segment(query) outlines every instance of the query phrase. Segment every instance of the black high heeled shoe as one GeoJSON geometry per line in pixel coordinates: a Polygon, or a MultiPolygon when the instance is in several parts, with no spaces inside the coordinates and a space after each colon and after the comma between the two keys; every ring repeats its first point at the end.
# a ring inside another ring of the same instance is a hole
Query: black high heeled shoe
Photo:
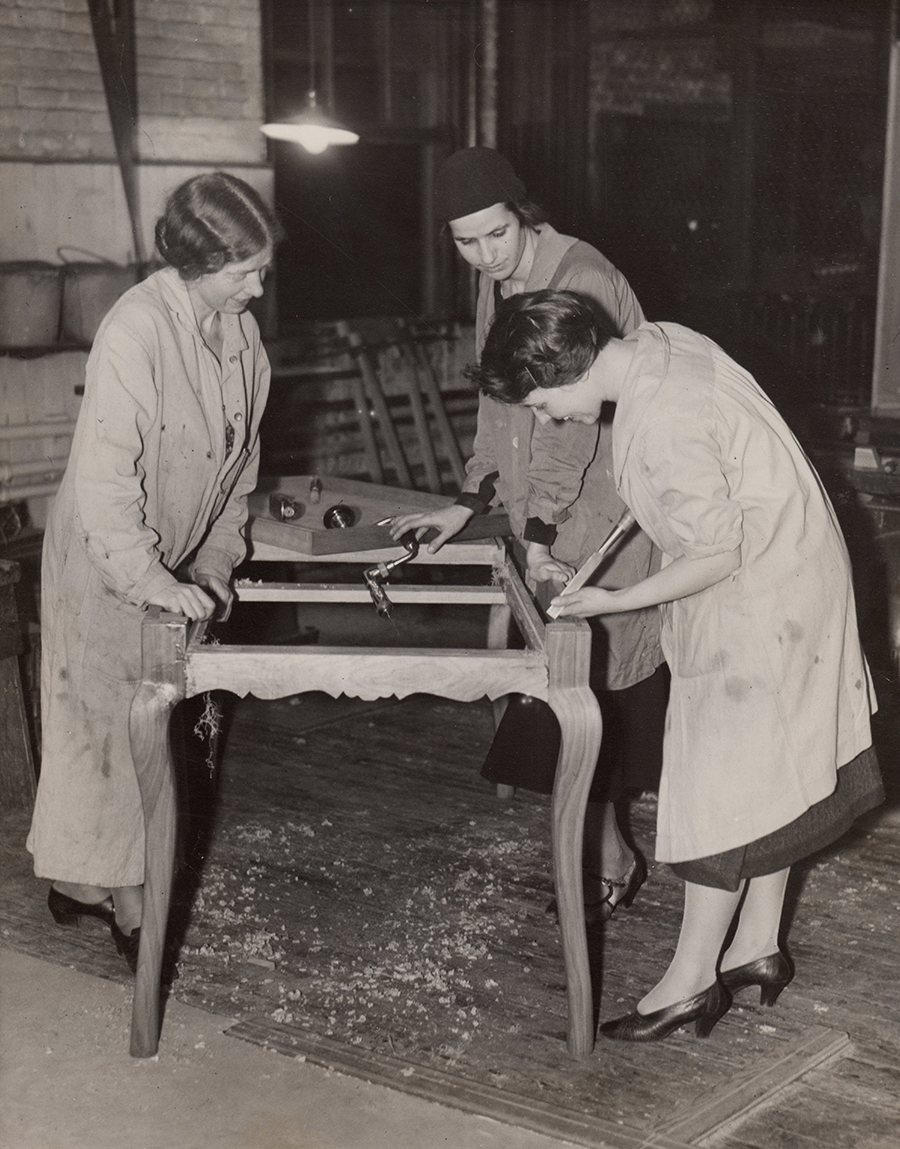
{"type": "Polygon", "coordinates": [[[600,1025],[601,1035],[613,1040],[640,1042],[649,1042],[662,1040],[680,1027],[696,1022],[695,1031],[697,1037],[706,1038],[731,1005],[731,995],[718,979],[710,987],[693,997],[644,1015],[636,1011],[600,1025]]]}
{"type": "Polygon", "coordinates": [[[130,935],[124,934],[117,924],[113,922],[111,933],[119,954],[124,957],[133,975],[137,970],[140,936],[140,928],[135,929],[130,935]]]}
{"type": "Polygon", "coordinates": [[[774,1006],[780,994],[794,977],[794,967],[790,960],[779,950],[774,953],[730,970],[720,971],[720,980],[732,994],[742,989],[753,986],[760,986],[760,1004],[764,1006],[774,1006]]]}
{"type": "MultiPolygon", "coordinates": [[[[585,898],[585,911],[586,925],[590,927],[607,922],[619,906],[628,910],[647,876],[647,866],[641,854],[635,854],[631,865],[619,879],[612,879],[604,876],[593,880],[605,891],[604,896],[598,899],[585,898]]],[[[593,876],[587,875],[589,882],[593,876]]]]}
{"type": "Polygon", "coordinates": [[[76,926],[81,916],[92,916],[97,918],[110,928],[115,924],[115,911],[111,896],[98,903],[83,903],[64,894],[51,886],[47,901],[48,907],[56,923],[61,926],[76,926]]]}
{"type": "MultiPolygon", "coordinates": [[[[647,876],[646,862],[639,854],[635,854],[632,862],[620,879],[613,879],[584,872],[584,904],[585,924],[588,929],[594,928],[609,921],[618,906],[628,910],[647,876]],[[601,897],[592,897],[589,891],[590,886],[600,887],[601,897]]],[[[555,898],[548,904],[545,912],[549,915],[555,915],[558,921],[558,905],[555,898]]]]}
{"type": "Polygon", "coordinates": [[[124,957],[132,973],[136,973],[139,945],[140,929],[135,930],[131,935],[125,935],[116,922],[114,904],[111,896],[98,903],[83,903],[62,893],[51,886],[48,896],[48,907],[57,924],[66,927],[76,926],[82,916],[94,916],[109,928],[118,953],[124,957]]]}

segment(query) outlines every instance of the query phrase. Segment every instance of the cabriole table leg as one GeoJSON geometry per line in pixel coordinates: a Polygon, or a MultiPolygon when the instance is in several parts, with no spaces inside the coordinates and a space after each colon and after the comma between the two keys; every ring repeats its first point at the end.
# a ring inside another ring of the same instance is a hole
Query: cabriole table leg
{"type": "Polygon", "coordinates": [[[168,725],[173,707],[183,696],[183,662],[186,637],[185,620],[163,614],[143,626],[143,681],[131,705],[130,728],[132,751],[143,806],[146,838],[143,913],[132,1017],[130,1053],[136,1057],[153,1057],[158,1049],[160,1029],[160,994],[162,963],[173,881],[176,835],[176,788],[168,725]]]}

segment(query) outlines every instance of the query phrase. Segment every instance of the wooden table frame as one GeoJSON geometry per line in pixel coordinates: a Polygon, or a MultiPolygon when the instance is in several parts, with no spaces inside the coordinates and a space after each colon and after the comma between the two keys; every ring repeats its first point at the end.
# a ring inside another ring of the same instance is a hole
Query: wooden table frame
{"type": "MultiPolygon", "coordinates": [[[[132,1018],[131,1055],[149,1058],[157,1053],[160,1031],[160,978],[174,872],[176,820],[176,784],[167,728],[173,707],[181,700],[213,689],[272,699],[314,690],[368,700],[423,692],[463,702],[521,692],[548,701],[560,722],[562,740],[551,810],[553,865],[567,983],[568,1013],[567,1051],[579,1058],[592,1052],[594,1038],[593,1008],[583,908],[582,857],[584,811],[603,732],[599,706],[589,686],[590,629],[584,620],[564,619],[545,623],[502,543],[496,540],[490,546],[493,586],[388,586],[392,602],[478,604],[490,606],[486,649],[371,648],[201,645],[186,618],[149,608],[143,627],[143,680],[132,705],[129,728],[147,830],[144,907],[132,1018]],[[510,615],[515,621],[526,643],[524,650],[505,649],[510,615]]],[[[348,602],[369,600],[364,587],[351,585],[238,583],[237,594],[242,601],[348,602]]],[[[262,548],[253,557],[284,559],[284,554],[262,548]]],[[[462,546],[458,562],[474,561],[462,546]]],[[[484,561],[487,546],[480,544],[477,561],[484,561]]],[[[371,551],[361,561],[377,561],[371,551]]]]}

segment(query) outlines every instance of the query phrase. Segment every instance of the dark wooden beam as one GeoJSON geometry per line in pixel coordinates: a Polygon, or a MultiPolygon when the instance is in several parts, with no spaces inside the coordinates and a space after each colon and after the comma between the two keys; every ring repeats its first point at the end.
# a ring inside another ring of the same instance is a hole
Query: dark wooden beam
{"type": "Polygon", "coordinates": [[[131,224],[136,260],[142,264],[146,258],[140,224],[139,193],[136,166],[136,134],[138,110],[134,7],[134,0],[87,0],[110,119],[131,224]]]}

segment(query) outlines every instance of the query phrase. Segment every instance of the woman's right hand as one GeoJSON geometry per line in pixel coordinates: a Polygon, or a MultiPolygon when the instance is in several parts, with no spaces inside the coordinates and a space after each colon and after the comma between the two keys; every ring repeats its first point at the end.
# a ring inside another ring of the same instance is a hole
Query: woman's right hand
{"type": "Polygon", "coordinates": [[[552,599],[550,605],[558,610],[558,617],[572,617],[583,618],[619,612],[628,608],[621,605],[618,597],[620,592],[594,586],[586,586],[574,591],[562,593],[552,599]]]}
{"type": "Polygon", "coordinates": [[[466,524],[473,515],[474,511],[458,504],[453,504],[447,507],[427,512],[401,515],[391,520],[390,529],[391,537],[396,540],[408,531],[415,531],[417,540],[421,538],[425,531],[433,527],[438,530],[438,534],[427,546],[427,552],[432,554],[437,552],[444,543],[458,533],[466,524]]]}
{"type": "Polygon", "coordinates": [[[176,583],[161,590],[148,599],[148,604],[158,606],[169,612],[184,615],[193,621],[204,621],[211,618],[216,608],[216,600],[200,587],[194,584],[176,583]]]}

